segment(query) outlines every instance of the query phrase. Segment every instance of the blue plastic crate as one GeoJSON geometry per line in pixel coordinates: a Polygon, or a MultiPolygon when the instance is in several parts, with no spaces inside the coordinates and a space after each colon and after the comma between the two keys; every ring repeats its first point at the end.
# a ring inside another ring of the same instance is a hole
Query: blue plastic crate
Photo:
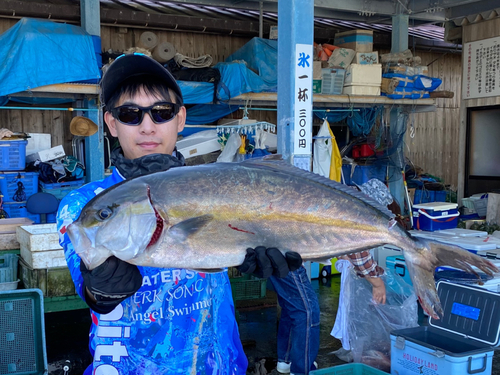
{"type": "Polygon", "coordinates": [[[415,189],[414,202],[412,203],[416,204],[432,202],[445,202],[446,200],[446,195],[447,195],[445,190],[439,191],[433,191],[429,190],[417,189],[416,191],[415,189]]]}
{"type": "Polygon", "coordinates": [[[66,196],[71,191],[80,187],[84,185],[85,182],[84,178],[79,180],[59,183],[46,183],[40,182],[40,185],[42,192],[49,193],[53,195],[60,200],[66,196]]]}
{"type": "Polygon", "coordinates": [[[20,182],[24,188],[24,192],[26,196],[23,200],[27,200],[30,196],[38,192],[38,173],[34,172],[7,172],[3,173],[0,173],[0,190],[3,195],[3,202],[15,202],[14,197],[19,187],[20,182]]]}
{"type": "Polygon", "coordinates": [[[25,168],[26,149],[27,141],[23,140],[8,140],[10,141],[0,140],[0,171],[7,171],[24,170],[25,168]]]}
{"type": "Polygon", "coordinates": [[[345,69],[339,68],[322,68],[322,80],[321,93],[324,94],[334,95],[338,95],[342,94],[342,92],[345,76],[345,69]]]}
{"type": "Polygon", "coordinates": [[[385,183],[386,177],[386,167],[380,164],[373,164],[369,165],[342,165],[342,171],[344,179],[346,185],[361,185],[370,180],[376,178],[385,183]],[[353,174],[351,177],[352,167],[354,170],[353,174]]]}
{"type": "Polygon", "coordinates": [[[405,258],[402,256],[388,256],[386,259],[386,268],[391,270],[395,273],[402,277],[406,283],[410,284],[408,285],[413,285],[412,282],[408,269],[406,266],[405,262],[405,258]]]}
{"type": "Polygon", "coordinates": [[[3,203],[2,207],[10,218],[26,217],[32,220],[36,224],[40,224],[40,214],[35,214],[29,213],[26,208],[26,202],[9,202],[7,203],[3,203]]]}

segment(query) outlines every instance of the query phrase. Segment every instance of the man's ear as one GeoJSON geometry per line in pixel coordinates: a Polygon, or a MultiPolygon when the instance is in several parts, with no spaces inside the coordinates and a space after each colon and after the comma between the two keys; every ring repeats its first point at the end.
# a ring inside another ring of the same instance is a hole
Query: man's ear
{"type": "Polygon", "coordinates": [[[177,117],[178,125],[178,132],[181,132],[184,128],[186,120],[187,113],[186,112],[186,108],[183,106],[182,106],[179,111],[176,117],[177,117]]]}
{"type": "Polygon", "coordinates": [[[113,137],[117,137],[116,122],[116,120],[109,111],[106,111],[104,114],[104,119],[107,125],[110,132],[113,137]]]}

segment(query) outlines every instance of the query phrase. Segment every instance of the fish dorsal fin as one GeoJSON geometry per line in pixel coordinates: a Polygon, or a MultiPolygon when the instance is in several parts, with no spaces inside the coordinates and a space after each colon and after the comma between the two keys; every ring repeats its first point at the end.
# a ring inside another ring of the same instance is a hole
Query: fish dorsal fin
{"type": "Polygon", "coordinates": [[[359,191],[350,186],[342,184],[324,177],[318,174],[303,170],[294,166],[283,160],[256,158],[255,160],[251,159],[246,160],[239,165],[251,167],[252,166],[261,168],[264,167],[272,170],[276,173],[281,173],[289,175],[293,175],[337,190],[361,201],[379,211],[390,219],[396,216],[387,208],[374,199],[359,191]]]}
{"type": "Polygon", "coordinates": [[[195,234],[211,221],[213,219],[213,215],[206,214],[208,215],[204,215],[188,219],[176,224],[169,228],[169,232],[172,238],[176,238],[179,242],[183,242],[185,240],[190,236],[195,234]]]}

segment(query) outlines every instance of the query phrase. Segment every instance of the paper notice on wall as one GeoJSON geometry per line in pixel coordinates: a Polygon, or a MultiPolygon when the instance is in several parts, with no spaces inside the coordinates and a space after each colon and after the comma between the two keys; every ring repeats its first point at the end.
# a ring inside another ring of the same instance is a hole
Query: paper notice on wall
{"type": "Polygon", "coordinates": [[[469,99],[496,96],[500,96],[500,37],[496,37],[465,44],[463,50],[464,61],[463,68],[463,99],[469,99]]]}

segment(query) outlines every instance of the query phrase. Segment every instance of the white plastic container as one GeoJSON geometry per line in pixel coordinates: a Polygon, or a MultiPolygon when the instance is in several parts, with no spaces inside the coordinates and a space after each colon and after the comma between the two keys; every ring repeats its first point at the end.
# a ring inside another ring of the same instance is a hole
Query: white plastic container
{"type": "Polygon", "coordinates": [[[21,226],[16,229],[17,238],[20,244],[20,254],[22,259],[33,269],[41,269],[66,266],[66,262],[63,250],[59,243],[59,237],[57,231],[56,224],[39,224],[41,225],[21,226]]]}
{"type": "Polygon", "coordinates": [[[492,368],[492,359],[494,348],[498,343],[500,327],[500,316],[497,307],[500,301],[500,294],[492,293],[483,289],[441,281],[436,285],[444,312],[443,318],[439,320],[429,319],[429,326],[425,326],[393,331],[391,335],[391,374],[399,375],[428,374],[436,375],[475,374],[490,375],[492,368]]]}
{"type": "Polygon", "coordinates": [[[343,88],[343,92],[341,92],[345,95],[361,95],[376,96],[380,96],[381,90],[380,86],[367,86],[355,85],[351,85],[349,86],[344,86],[343,88]]]}
{"type": "Polygon", "coordinates": [[[346,72],[344,83],[345,86],[351,85],[374,86],[380,86],[382,81],[382,64],[373,64],[369,65],[359,64],[352,64],[347,67],[346,72]]]}
{"type": "Polygon", "coordinates": [[[177,141],[176,145],[179,152],[187,159],[193,157],[210,153],[216,151],[220,151],[221,147],[218,141],[218,136],[216,130],[208,130],[195,133],[181,140],[177,141]]]}

